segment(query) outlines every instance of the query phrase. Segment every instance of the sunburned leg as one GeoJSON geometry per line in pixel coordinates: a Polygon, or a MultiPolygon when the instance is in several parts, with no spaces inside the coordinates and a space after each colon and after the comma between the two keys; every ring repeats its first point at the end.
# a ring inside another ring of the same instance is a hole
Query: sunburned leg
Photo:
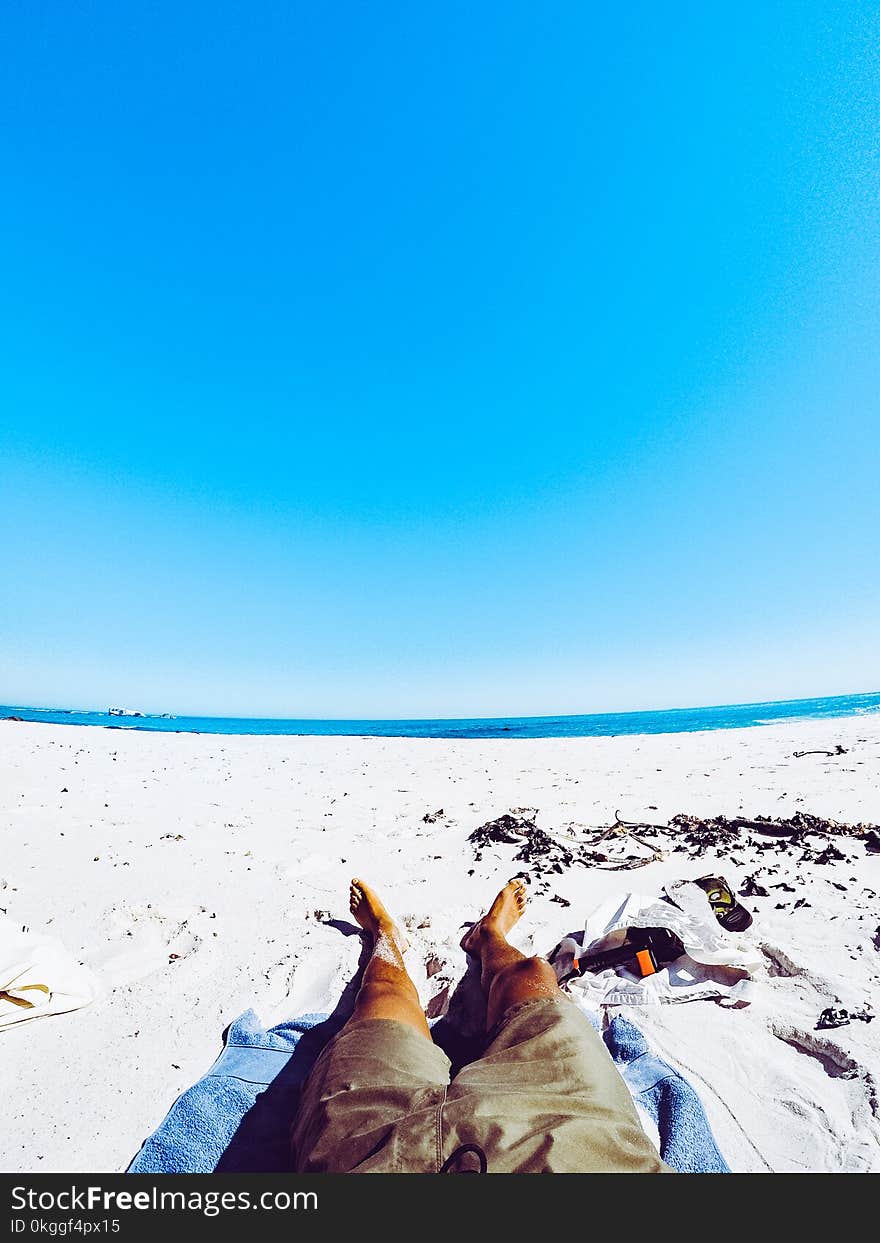
{"type": "Polygon", "coordinates": [[[373,940],[373,952],[364,974],[351,1019],[391,1019],[410,1025],[430,1040],[430,1031],[415,987],[407,973],[402,956],[407,947],[405,939],[374,892],[359,879],[353,879],[350,890],[350,909],[355,919],[373,940]]]}
{"type": "Polygon", "coordinates": [[[519,1002],[561,996],[554,970],[545,959],[525,956],[508,943],[507,934],[522,915],[526,902],[526,886],[520,878],[513,878],[498,894],[487,913],[462,940],[462,949],[480,960],[482,985],[487,998],[487,1029],[491,1030],[504,1013],[519,1002]]]}

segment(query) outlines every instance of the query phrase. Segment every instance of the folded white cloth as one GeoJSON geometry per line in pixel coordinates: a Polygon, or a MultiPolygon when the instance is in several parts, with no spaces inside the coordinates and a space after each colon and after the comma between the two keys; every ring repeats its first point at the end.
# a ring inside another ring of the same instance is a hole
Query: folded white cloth
{"type": "Polygon", "coordinates": [[[24,931],[7,918],[0,918],[0,1030],[25,1020],[75,1010],[90,1003],[99,993],[98,981],[93,972],[81,964],[56,938],[24,931]]]}
{"type": "Polygon", "coordinates": [[[754,977],[764,971],[764,959],[748,933],[727,933],[722,929],[711,910],[704,892],[690,880],[669,885],[666,891],[676,906],[658,897],[632,893],[606,901],[587,918],[581,943],[570,937],[560,944],[556,961],[564,968],[567,955],[572,959],[613,947],[622,940],[622,932],[629,927],[670,929],[684,945],[686,954],[643,979],[622,967],[576,976],[567,984],[573,993],[592,1006],[632,1005],[639,1006],[690,1001],[705,998],[726,998],[733,1004],[748,1002],[754,986],[754,977]]]}

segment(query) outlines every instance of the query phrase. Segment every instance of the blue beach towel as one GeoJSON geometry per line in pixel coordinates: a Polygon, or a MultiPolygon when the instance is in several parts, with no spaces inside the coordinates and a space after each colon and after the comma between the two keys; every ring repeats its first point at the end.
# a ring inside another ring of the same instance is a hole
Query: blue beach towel
{"type": "Polygon", "coordinates": [[[730,1173],[729,1169],[716,1144],[701,1102],[693,1088],[675,1069],[651,1052],[641,1031],[625,1018],[616,1015],[602,1036],[635,1102],[657,1125],[660,1141],[659,1148],[662,1159],[678,1173],[730,1173]]]}
{"type": "MultiPolygon", "coordinates": [[[[289,1128],[300,1086],[327,1040],[341,1027],[341,1021],[313,1013],[265,1030],[251,1009],[230,1025],[223,1050],[207,1074],[178,1098],[156,1131],[147,1139],[129,1167],[128,1173],[274,1173],[290,1171],[289,1128]]],[[[696,1093],[677,1071],[650,1052],[641,1032],[627,1020],[617,1016],[602,1036],[636,1103],[657,1123],[661,1158],[679,1172],[728,1172],[696,1093]]]]}
{"type": "Polygon", "coordinates": [[[226,1033],[223,1051],[209,1071],[178,1098],[158,1128],[144,1143],[128,1169],[128,1173],[269,1173],[290,1171],[289,1126],[296,1104],[298,1088],[326,1042],[340,1026],[323,1014],[309,1014],[265,1030],[253,1010],[248,1010],[232,1023],[226,1033]]]}

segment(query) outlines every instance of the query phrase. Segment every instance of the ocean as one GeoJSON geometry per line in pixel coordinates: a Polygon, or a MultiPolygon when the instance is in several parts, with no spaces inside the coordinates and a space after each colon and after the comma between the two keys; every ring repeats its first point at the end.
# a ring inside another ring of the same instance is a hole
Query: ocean
{"type": "Polygon", "coordinates": [[[830,719],[880,713],[880,691],[856,695],[694,708],[559,716],[461,719],[376,720],[262,719],[258,718],[165,716],[118,717],[105,712],[0,706],[0,719],[15,717],[28,721],[165,732],[191,732],[208,734],[358,736],[463,739],[566,737],[586,737],[687,732],[767,725],[789,720],[830,719]]]}

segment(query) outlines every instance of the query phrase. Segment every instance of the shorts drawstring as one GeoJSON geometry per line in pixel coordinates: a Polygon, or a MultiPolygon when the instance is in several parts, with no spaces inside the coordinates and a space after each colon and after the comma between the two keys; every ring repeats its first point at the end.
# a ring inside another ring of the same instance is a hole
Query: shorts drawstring
{"type": "Polygon", "coordinates": [[[485,1152],[478,1144],[464,1144],[455,1149],[443,1164],[438,1172],[441,1174],[452,1173],[475,1174],[487,1174],[487,1160],[485,1152]],[[479,1170],[470,1169],[466,1170],[452,1170],[451,1166],[458,1158],[472,1152],[477,1156],[480,1166],[479,1170]]]}

